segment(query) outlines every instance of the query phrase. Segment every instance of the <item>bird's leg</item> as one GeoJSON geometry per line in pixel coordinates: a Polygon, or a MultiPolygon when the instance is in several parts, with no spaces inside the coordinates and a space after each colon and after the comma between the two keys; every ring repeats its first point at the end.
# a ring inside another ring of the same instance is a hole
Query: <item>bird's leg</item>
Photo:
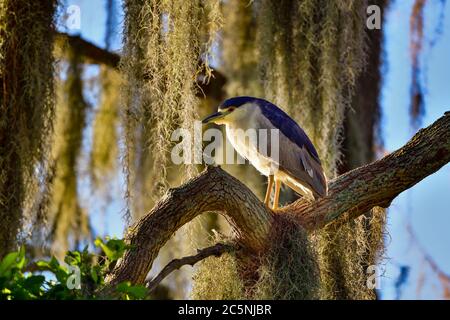
{"type": "Polygon", "coordinates": [[[268,208],[269,206],[270,198],[273,184],[274,180],[274,176],[273,175],[269,175],[268,178],[268,183],[265,198],[264,203],[268,208]]]}
{"type": "Polygon", "coordinates": [[[278,209],[279,201],[279,196],[281,185],[281,181],[277,180],[275,180],[275,189],[274,200],[272,209],[274,210],[278,209]]]}

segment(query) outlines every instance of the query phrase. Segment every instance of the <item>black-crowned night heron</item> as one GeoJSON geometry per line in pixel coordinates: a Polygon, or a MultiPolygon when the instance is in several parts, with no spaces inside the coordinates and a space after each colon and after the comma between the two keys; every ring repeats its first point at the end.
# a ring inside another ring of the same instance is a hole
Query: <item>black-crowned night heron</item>
{"type": "Polygon", "coordinates": [[[282,182],[298,193],[311,200],[326,196],[327,192],[327,180],[321,165],[319,157],[311,141],[299,125],[283,111],[272,103],[262,99],[244,96],[231,98],[223,102],[219,107],[217,112],[205,118],[202,123],[213,123],[226,126],[226,134],[233,147],[242,157],[247,158],[256,169],[268,177],[268,185],[264,203],[269,206],[270,198],[273,184],[275,181],[275,191],[273,205],[273,209],[278,209],[280,187],[282,182]],[[269,137],[253,141],[245,134],[250,128],[258,132],[263,131],[269,137]],[[277,133],[278,154],[272,155],[267,152],[274,142],[269,135],[272,131],[277,133]],[[258,145],[261,141],[265,141],[270,147],[262,148],[258,145]],[[274,131],[271,129],[279,129],[274,131]]]}

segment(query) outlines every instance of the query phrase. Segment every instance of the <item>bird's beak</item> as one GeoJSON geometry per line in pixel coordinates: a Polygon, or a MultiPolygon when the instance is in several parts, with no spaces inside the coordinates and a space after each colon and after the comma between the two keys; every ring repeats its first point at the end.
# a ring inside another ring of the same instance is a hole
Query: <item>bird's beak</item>
{"type": "Polygon", "coordinates": [[[211,123],[211,122],[213,123],[219,119],[220,119],[226,116],[229,112],[225,112],[227,111],[223,112],[217,112],[210,115],[203,119],[202,122],[204,124],[211,123]]]}

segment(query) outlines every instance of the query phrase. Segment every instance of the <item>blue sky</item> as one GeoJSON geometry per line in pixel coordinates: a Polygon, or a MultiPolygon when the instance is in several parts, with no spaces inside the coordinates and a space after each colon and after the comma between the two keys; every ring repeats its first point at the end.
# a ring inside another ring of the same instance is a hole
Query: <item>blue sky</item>
{"type": "MultiPolygon", "coordinates": [[[[380,292],[383,299],[393,299],[397,297],[395,286],[402,265],[411,268],[405,284],[401,287],[401,299],[420,298],[441,298],[441,289],[435,277],[428,266],[423,263],[422,249],[433,258],[442,271],[450,275],[450,234],[447,229],[450,224],[450,168],[448,164],[437,173],[427,178],[395,199],[389,210],[386,243],[386,258],[382,264],[383,275],[380,292]],[[425,274],[425,283],[419,295],[417,288],[418,280],[421,274],[425,274]],[[408,224],[414,232],[417,242],[411,240],[407,228],[408,224]]],[[[385,72],[381,98],[382,108],[382,131],[386,150],[393,151],[405,144],[412,136],[409,113],[409,90],[411,75],[409,48],[409,21],[413,0],[403,0],[392,3],[385,23],[382,27],[385,33],[385,72]]],[[[445,19],[440,39],[433,48],[426,47],[422,59],[427,61],[423,79],[428,86],[425,98],[426,112],[422,126],[428,126],[450,108],[450,4],[445,9],[445,19]]],[[[104,28],[106,16],[104,6],[105,0],[69,0],[66,5],[75,4],[81,8],[81,29],[70,33],[81,33],[83,37],[100,46],[104,46],[104,28]]],[[[99,234],[121,237],[123,229],[121,218],[125,204],[120,197],[124,186],[119,186],[113,193],[118,197],[105,207],[96,204],[100,213],[93,215],[93,223],[99,234]]],[[[441,8],[440,1],[428,1],[425,17],[426,43],[432,39],[441,8]]],[[[116,37],[113,49],[120,48],[120,37],[116,37]]],[[[122,22],[123,18],[119,9],[118,21],[122,22]]],[[[97,72],[94,66],[89,72],[97,72]]],[[[116,31],[120,32],[121,26],[116,31]]]]}
{"type": "MultiPolygon", "coordinates": [[[[437,173],[425,179],[409,190],[403,193],[393,201],[388,216],[388,224],[387,257],[389,258],[381,291],[384,298],[395,298],[396,294],[393,286],[399,273],[399,266],[406,265],[411,267],[410,275],[402,291],[402,298],[416,298],[418,278],[421,272],[425,272],[428,285],[424,286],[421,298],[439,298],[442,293],[428,267],[424,264],[420,246],[434,259],[443,272],[450,274],[450,234],[447,229],[450,224],[450,167],[448,164],[437,173]],[[407,229],[409,223],[419,243],[412,241],[407,229]]],[[[382,124],[385,147],[388,151],[392,151],[404,145],[412,135],[408,111],[409,105],[409,89],[411,73],[409,50],[409,19],[413,1],[397,1],[392,5],[383,28],[386,35],[385,43],[387,70],[385,74],[381,101],[383,113],[382,124]]],[[[426,46],[422,61],[427,67],[422,79],[427,85],[427,91],[425,96],[426,112],[423,122],[423,127],[430,124],[450,109],[450,20],[450,5],[446,5],[443,32],[434,47],[426,46]]],[[[438,1],[428,1],[425,16],[426,43],[431,41],[436,27],[441,6],[438,1]]]]}

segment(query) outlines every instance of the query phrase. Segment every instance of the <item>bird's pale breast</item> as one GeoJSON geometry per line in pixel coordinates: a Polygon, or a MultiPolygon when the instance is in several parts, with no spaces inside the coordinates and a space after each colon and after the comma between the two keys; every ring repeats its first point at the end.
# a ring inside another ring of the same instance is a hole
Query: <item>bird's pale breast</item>
{"type": "Polygon", "coordinates": [[[270,129],[276,129],[272,126],[260,127],[259,122],[255,121],[258,112],[254,112],[257,114],[253,114],[244,121],[238,121],[226,124],[226,131],[227,137],[230,142],[239,155],[249,160],[249,161],[258,171],[267,176],[273,174],[278,166],[278,162],[273,160],[266,155],[271,151],[263,148],[267,147],[258,145],[258,137],[260,129],[267,129],[260,134],[267,134],[266,138],[270,140],[270,129]],[[259,151],[262,150],[268,150],[264,153],[259,151]]]}

